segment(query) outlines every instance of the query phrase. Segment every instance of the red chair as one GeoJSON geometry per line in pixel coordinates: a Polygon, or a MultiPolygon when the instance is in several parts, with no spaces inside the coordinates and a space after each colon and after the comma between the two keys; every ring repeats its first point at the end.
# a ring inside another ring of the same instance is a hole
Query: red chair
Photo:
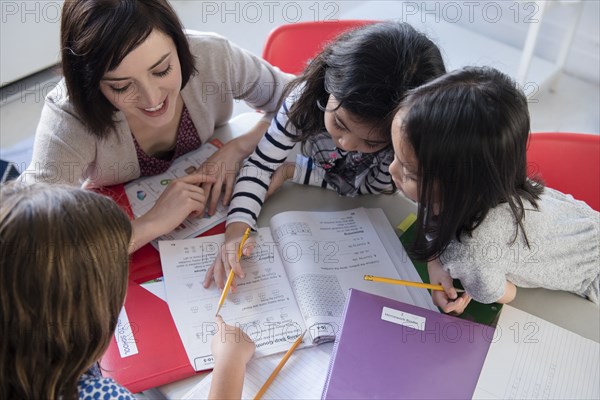
{"type": "Polygon", "coordinates": [[[532,133],[530,137],[527,151],[528,177],[540,176],[547,186],[571,195],[576,199],[584,201],[594,209],[600,212],[600,135],[572,133],[532,133]]]}
{"type": "Polygon", "coordinates": [[[376,22],[369,20],[340,20],[336,21],[328,21],[300,22],[292,24],[283,25],[275,28],[267,37],[263,51],[262,57],[271,64],[280,68],[282,71],[298,75],[303,71],[308,61],[321,51],[327,43],[345,31],[376,22]]]}

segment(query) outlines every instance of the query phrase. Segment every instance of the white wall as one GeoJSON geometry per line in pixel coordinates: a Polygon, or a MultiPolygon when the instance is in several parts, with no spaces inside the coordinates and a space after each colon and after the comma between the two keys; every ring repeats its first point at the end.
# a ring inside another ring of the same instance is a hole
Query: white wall
{"type": "MultiPolygon", "coordinates": [[[[425,11],[422,21],[430,25],[439,22],[453,23],[516,48],[522,48],[528,31],[532,23],[542,23],[535,55],[554,62],[567,29],[566,23],[576,8],[567,4],[574,2],[551,0],[553,4],[540,21],[540,10],[535,1],[486,0],[482,1],[390,1],[222,1],[170,0],[187,28],[216,32],[226,36],[239,45],[257,54],[261,54],[263,42],[256,41],[256,37],[266,37],[269,31],[277,25],[299,21],[371,17],[410,20],[413,10],[425,11]],[[362,10],[370,10],[366,15],[362,10]],[[457,9],[460,14],[457,18],[457,9]]],[[[600,35],[598,18],[600,13],[600,0],[583,0],[583,10],[564,70],[574,76],[598,84],[600,80],[600,35]]],[[[464,43],[464,51],[469,52],[469,43],[464,43]]]]}
{"type": "Polygon", "coordinates": [[[20,1],[0,0],[0,87],[58,63],[60,56],[59,48],[60,22],[60,16],[63,0],[51,1],[20,1]]]}
{"type": "MultiPolygon", "coordinates": [[[[575,13],[577,8],[575,2],[551,0],[552,6],[548,8],[543,18],[539,19],[540,14],[539,6],[533,1],[502,1],[460,2],[463,4],[476,3],[478,7],[473,6],[475,18],[471,21],[467,18],[461,18],[457,23],[466,28],[473,30],[507,44],[517,47],[522,48],[524,44],[527,31],[532,23],[541,23],[535,54],[550,61],[555,61],[560,46],[568,28],[568,23],[575,13]],[[501,17],[497,22],[493,14],[496,4],[501,11],[501,17]],[[486,6],[490,14],[488,18],[483,17],[486,6]]],[[[600,32],[599,28],[600,6],[600,0],[582,0],[583,8],[564,70],[572,75],[597,84],[600,83],[600,32]]],[[[459,4],[459,2],[446,2],[459,4]]]]}
{"type": "Polygon", "coordinates": [[[302,21],[327,20],[343,19],[343,14],[364,2],[358,1],[261,1],[211,1],[189,0],[169,0],[176,10],[186,28],[198,30],[215,32],[225,36],[237,45],[261,56],[264,42],[269,32],[278,25],[302,21]]]}
{"type": "MultiPolygon", "coordinates": [[[[522,47],[531,19],[536,19],[537,14],[534,1],[385,1],[381,2],[353,1],[223,1],[171,0],[186,27],[199,30],[212,31],[223,34],[239,45],[257,54],[261,54],[263,41],[255,38],[265,38],[270,30],[280,24],[301,21],[362,17],[351,12],[362,7],[370,9],[377,2],[385,18],[403,19],[402,13],[385,13],[386,8],[397,9],[400,2],[405,11],[415,8],[430,10],[425,16],[428,22],[435,22],[436,18],[456,24],[516,47],[522,47]],[[501,16],[496,20],[494,13],[496,9],[501,9],[501,16]],[[461,10],[461,18],[456,18],[456,9],[461,10]]],[[[5,84],[45,68],[58,61],[59,51],[59,10],[64,0],[47,1],[0,0],[1,21],[0,34],[0,84],[5,84]]],[[[595,83],[600,83],[600,41],[599,24],[600,2],[596,0],[584,0],[583,11],[566,65],[565,72],[595,83]]],[[[555,57],[558,45],[566,29],[565,22],[571,9],[567,6],[558,6],[551,9],[544,18],[536,52],[538,56],[551,60],[555,57]]],[[[468,52],[468,42],[463,47],[468,52]]],[[[554,0],[553,3],[564,3],[554,0]]]]}

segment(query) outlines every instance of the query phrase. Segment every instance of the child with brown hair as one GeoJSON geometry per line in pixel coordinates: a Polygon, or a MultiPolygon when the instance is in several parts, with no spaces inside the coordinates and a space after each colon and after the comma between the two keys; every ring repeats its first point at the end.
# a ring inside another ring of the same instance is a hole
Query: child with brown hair
{"type": "MultiPolygon", "coordinates": [[[[37,184],[29,185],[13,182],[0,187],[0,291],[0,399],[17,399],[94,398],[99,395],[103,398],[134,399],[130,392],[111,379],[101,377],[97,362],[106,350],[114,333],[119,313],[124,303],[128,279],[128,247],[132,230],[130,220],[113,201],[94,192],[58,185],[37,184]]],[[[211,390],[211,397],[240,397],[246,364],[254,352],[254,344],[239,328],[227,327],[218,316],[217,323],[228,335],[213,336],[212,350],[216,359],[215,375],[227,375],[231,377],[227,385],[216,383],[211,390]]]]}

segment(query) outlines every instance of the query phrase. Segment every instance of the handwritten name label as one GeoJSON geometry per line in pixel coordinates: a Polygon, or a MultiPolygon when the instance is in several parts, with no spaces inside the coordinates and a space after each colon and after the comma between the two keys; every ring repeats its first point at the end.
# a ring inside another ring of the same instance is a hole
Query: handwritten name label
{"type": "Polygon", "coordinates": [[[426,318],[416,315],[386,307],[383,307],[381,318],[383,320],[397,324],[423,331],[425,327],[426,318]]]}
{"type": "Polygon", "coordinates": [[[115,332],[115,336],[121,357],[122,358],[138,354],[138,350],[136,342],[130,322],[124,306],[119,314],[117,326],[115,332]]]}

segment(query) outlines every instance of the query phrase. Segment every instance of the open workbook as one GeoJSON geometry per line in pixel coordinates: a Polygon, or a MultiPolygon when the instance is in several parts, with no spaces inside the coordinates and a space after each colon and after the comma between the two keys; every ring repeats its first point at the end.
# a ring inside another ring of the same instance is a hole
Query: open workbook
{"type": "MultiPolygon", "coordinates": [[[[306,330],[303,346],[333,340],[339,329],[347,293],[350,287],[437,311],[428,292],[422,289],[364,281],[363,276],[369,274],[420,282],[418,274],[381,209],[359,208],[345,211],[323,212],[307,212],[291,211],[278,214],[271,219],[269,227],[259,228],[254,237],[256,245],[252,256],[243,258],[241,262],[246,274],[244,279],[237,279],[237,290],[229,295],[220,313],[228,324],[240,326],[256,343],[256,356],[263,356],[287,350],[296,338],[306,330]]],[[[221,291],[214,286],[206,290],[202,285],[206,272],[220,251],[223,241],[223,235],[159,242],[160,253],[168,304],[191,364],[198,371],[214,367],[209,344],[217,328],[214,318],[221,291]]]]}

